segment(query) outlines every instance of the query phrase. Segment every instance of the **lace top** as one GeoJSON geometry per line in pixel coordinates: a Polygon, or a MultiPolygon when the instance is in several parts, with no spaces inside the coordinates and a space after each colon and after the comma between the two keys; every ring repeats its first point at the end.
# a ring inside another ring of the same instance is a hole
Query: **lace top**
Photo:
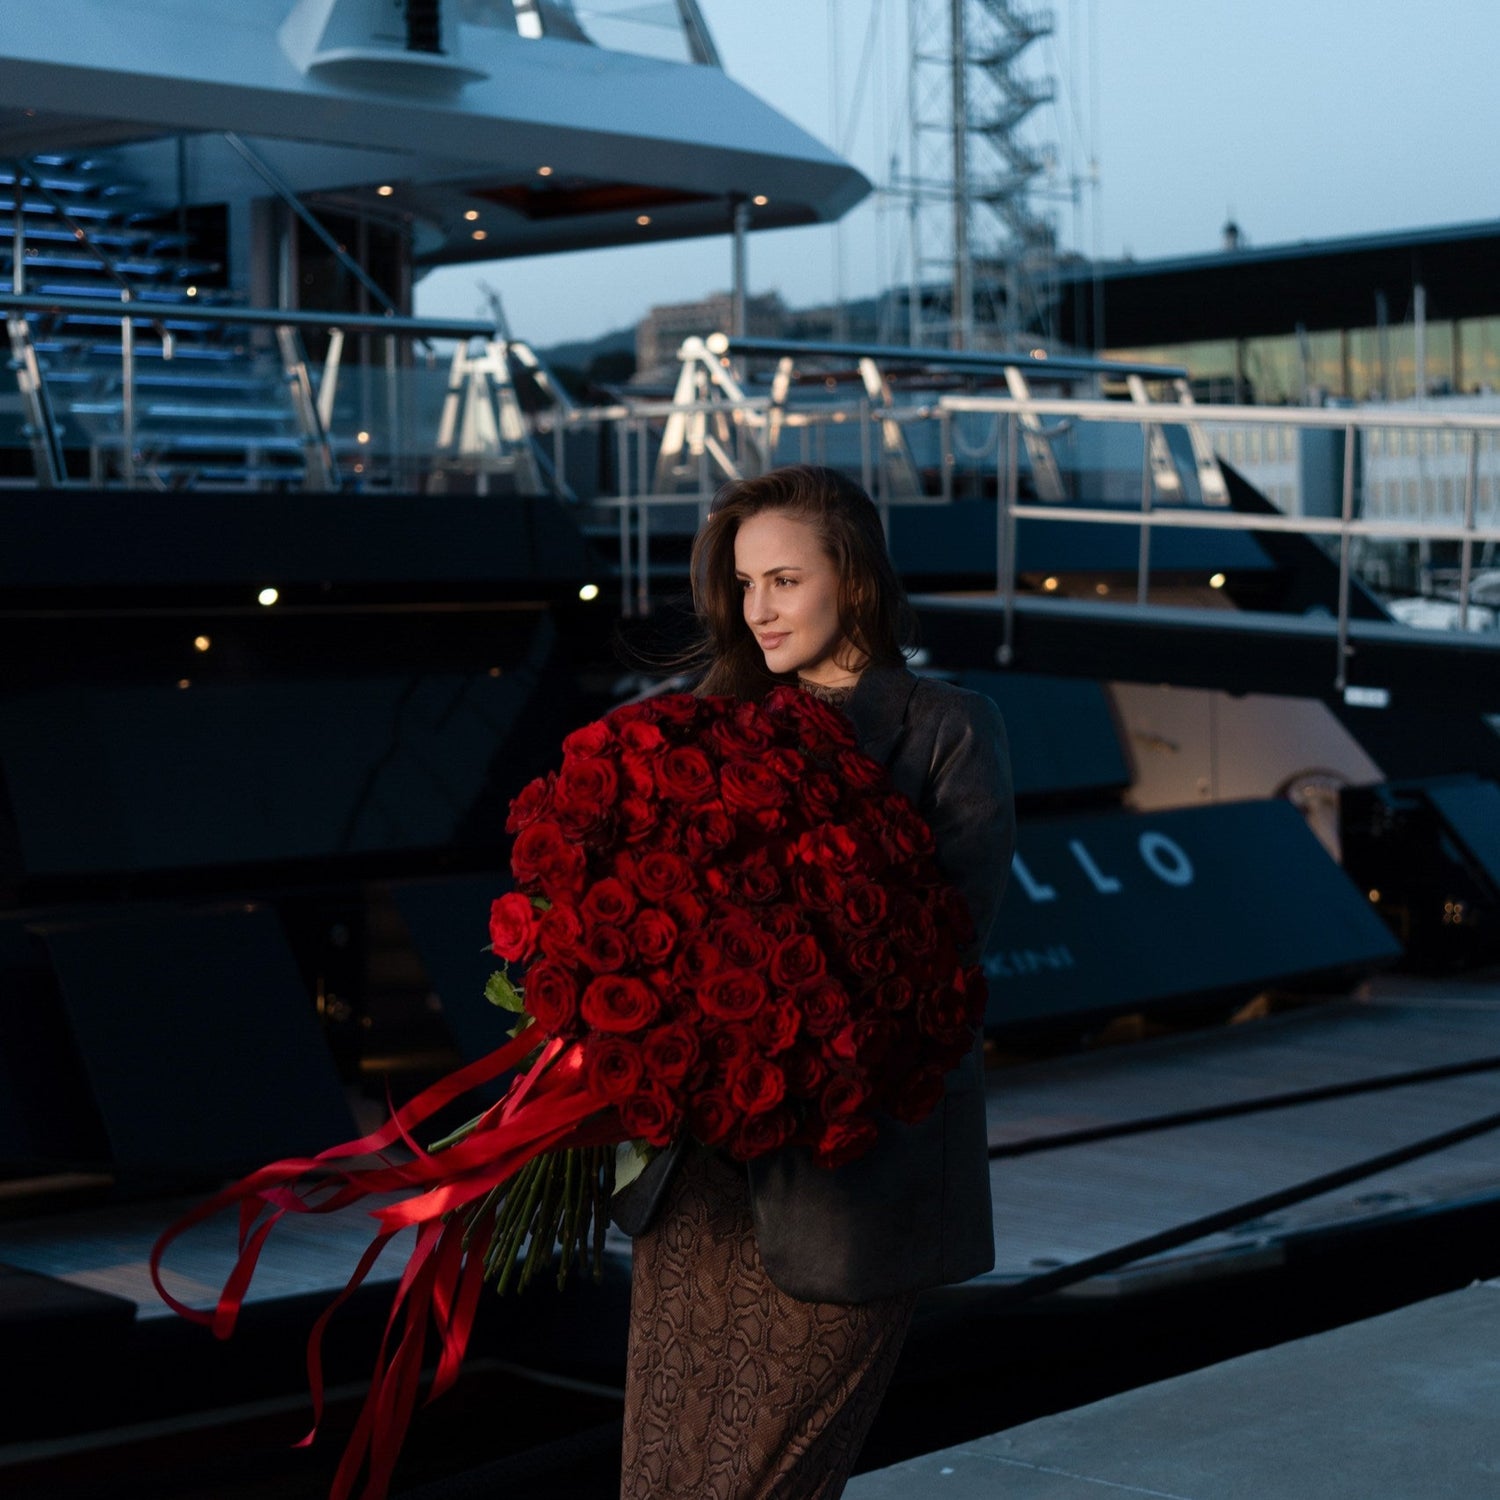
{"type": "Polygon", "coordinates": [[[799,689],[824,702],[840,710],[844,709],[857,684],[829,686],[798,678],[796,684],[799,689]]]}

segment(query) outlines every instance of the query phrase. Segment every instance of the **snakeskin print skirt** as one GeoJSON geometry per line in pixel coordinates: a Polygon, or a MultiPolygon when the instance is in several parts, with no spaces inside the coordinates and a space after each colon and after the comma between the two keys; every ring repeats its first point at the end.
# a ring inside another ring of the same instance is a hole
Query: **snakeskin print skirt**
{"type": "Polygon", "coordinates": [[[915,1293],[854,1305],[802,1302],[777,1290],[765,1273],[756,1247],[744,1170],[705,1152],[685,1151],[656,1224],[635,1239],[625,1400],[621,1500],[834,1500],[841,1494],[892,1375],[910,1321],[915,1293]]]}

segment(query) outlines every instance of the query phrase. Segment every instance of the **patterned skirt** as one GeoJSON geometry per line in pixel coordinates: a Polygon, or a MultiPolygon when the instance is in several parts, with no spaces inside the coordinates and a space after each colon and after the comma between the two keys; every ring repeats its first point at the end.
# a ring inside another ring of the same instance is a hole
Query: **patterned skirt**
{"type": "Polygon", "coordinates": [[[841,1493],[891,1378],[911,1317],[915,1293],[855,1305],[801,1302],[777,1290],[765,1273],[755,1244],[745,1170],[700,1150],[685,1151],[656,1222],[635,1240],[624,1420],[623,1500],[835,1500],[841,1493]]]}

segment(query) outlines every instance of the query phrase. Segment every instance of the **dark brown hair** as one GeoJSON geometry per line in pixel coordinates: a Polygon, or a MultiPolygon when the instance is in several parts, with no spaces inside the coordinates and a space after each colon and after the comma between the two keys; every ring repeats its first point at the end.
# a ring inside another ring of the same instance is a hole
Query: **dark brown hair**
{"type": "Polygon", "coordinates": [[[878,511],[863,488],[830,468],[800,465],[775,468],[758,477],[728,482],[716,494],[707,520],[694,539],[691,557],[692,602],[704,636],[694,660],[708,663],[697,692],[758,699],[777,684],[793,681],[793,674],[773,674],[766,669],[762,652],[744,618],[742,589],[735,572],[734,543],[740,525],[752,515],[779,511],[812,527],[839,577],[837,608],[842,635],[869,664],[901,665],[915,634],[915,619],[888,553],[878,511]]]}

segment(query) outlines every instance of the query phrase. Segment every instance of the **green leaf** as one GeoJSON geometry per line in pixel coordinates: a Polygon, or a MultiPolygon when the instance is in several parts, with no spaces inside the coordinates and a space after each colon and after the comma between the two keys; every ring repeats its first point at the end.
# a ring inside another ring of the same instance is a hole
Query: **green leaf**
{"type": "Polygon", "coordinates": [[[523,997],[505,973],[498,971],[492,974],[485,987],[484,993],[488,1001],[500,1008],[519,1014],[523,1008],[523,997]]]}

